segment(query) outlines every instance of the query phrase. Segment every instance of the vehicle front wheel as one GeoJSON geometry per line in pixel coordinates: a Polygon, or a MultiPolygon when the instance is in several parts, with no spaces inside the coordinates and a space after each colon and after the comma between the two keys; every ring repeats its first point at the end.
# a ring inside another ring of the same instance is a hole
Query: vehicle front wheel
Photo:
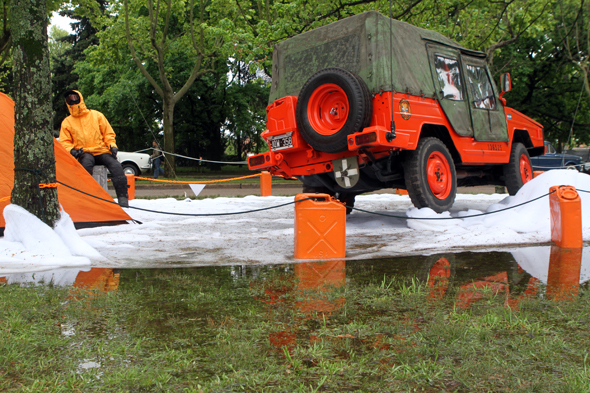
{"type": "Polygon", "coordinates": [[[139,176],[140,174],[140,172],[138,168],[133,164],[132,164],[127,163],[122,165],[123,171],[125,175],[130,174],[134,175],[135,176],[139,176]]]}
{"type": "Polygon", "coordinates": [[[437,138],[430,137],[420,140],[416,150],[409,152],[403,164],[406,187],[412,203],[418,208],[428,207],[439,213],[449,210],[452,206],[456,197],[457,187],[456,171],[453,160],[449,151],[443,142],[437,138]]]}
{"type": "Polygon", "coordinates": [[[503,170],[506,189],[510,196],[515,195],[524,184],[533,179],[533,170],[528,152],[525,146],[521,143],[514,143],[511,150],[509,163],[504,165],[503,170]]]}

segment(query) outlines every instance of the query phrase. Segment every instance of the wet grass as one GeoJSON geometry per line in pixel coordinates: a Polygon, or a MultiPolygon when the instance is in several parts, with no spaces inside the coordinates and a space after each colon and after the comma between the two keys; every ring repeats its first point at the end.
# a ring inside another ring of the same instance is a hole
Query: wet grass
{"type": "Polygon", "coordinates": [[[464,281],[452,283],[427,283],[423,275],[390,275],[372,263],[307,264],[266,267],[229,267],[190,269],[121,270],[118,289],[108,292],[46,286],[27,287],[0,284],[0,392],[150,392],[155,391],[192,392],[590,392],[590,292],[586,284],[572,302],[548,300],[540,287],[530,297],[515,283],[508,292],[485,288],[473,289],[464,281]]]}

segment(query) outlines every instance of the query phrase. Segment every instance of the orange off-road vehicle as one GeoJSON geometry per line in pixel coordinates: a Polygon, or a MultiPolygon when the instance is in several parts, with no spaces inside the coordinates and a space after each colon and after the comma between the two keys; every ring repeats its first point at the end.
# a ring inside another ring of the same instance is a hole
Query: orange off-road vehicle
{"type": "Polygon", "coordinates": [[[303,192],[325,192],[335,196],[349,206],[353,205],[355,195],[384,188],[406,189],[415,207],[429,207],[439,213],[452,207],[458,186],[493,184],[506,186],[511,195],[534,176],[529,157],[544,154],[543,129],[539,123],[507,106],[502,94],[510,90],[510,75],[502,75],[502,91],[498,92],[486,63],[485,54],[464,48],[440,34],[385,17],[376,12],[366,12],[293,37],[277,45],[273,54],[272,84],[267,113],[267,129],[262,135],[269,145],[269,152],[248,157],[250,170],[266,170],[286,178],[296,178],[303,182],[303,192]]]}

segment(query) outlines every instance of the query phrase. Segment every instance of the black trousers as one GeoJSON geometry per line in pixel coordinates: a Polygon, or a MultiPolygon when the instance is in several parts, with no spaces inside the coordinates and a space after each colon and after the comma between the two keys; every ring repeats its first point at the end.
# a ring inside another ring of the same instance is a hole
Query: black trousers
{"type": "Polygon", "coordinates": [[[111,154],[107,153],[95,156],[89,153],[83,153],[78,159],[81,165],[92,175],[93,171],[93,167],[96,165],[103,165],[107,167],[110,172],[112,177],[125,176],[121,165],[111,154]]]}

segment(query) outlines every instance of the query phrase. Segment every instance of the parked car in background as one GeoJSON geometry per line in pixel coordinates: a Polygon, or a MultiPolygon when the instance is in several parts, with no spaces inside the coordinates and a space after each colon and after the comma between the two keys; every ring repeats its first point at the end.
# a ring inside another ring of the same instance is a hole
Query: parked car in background
{"type": "Polygon", "coordinates": [[[585,170],[585,163],[582,162],[582,158],[577,155],[562,153],[558,153],[554,147],[550,142],[545,141],[545,154],[541,155],[542,156],[531,157],[531,163],[534,171],[545,171],[553,169],[574,168],[580,171],[585,170]]]}
{"type": "Polygon", "coordinates": [[[132,174],[139,177],[142,173],[145,173],[151,168],[150,155],[145,153],[141,153],[127,152],[119,151],[117,155],[117,159],[122,165],[125,174],[132,174]]]}

